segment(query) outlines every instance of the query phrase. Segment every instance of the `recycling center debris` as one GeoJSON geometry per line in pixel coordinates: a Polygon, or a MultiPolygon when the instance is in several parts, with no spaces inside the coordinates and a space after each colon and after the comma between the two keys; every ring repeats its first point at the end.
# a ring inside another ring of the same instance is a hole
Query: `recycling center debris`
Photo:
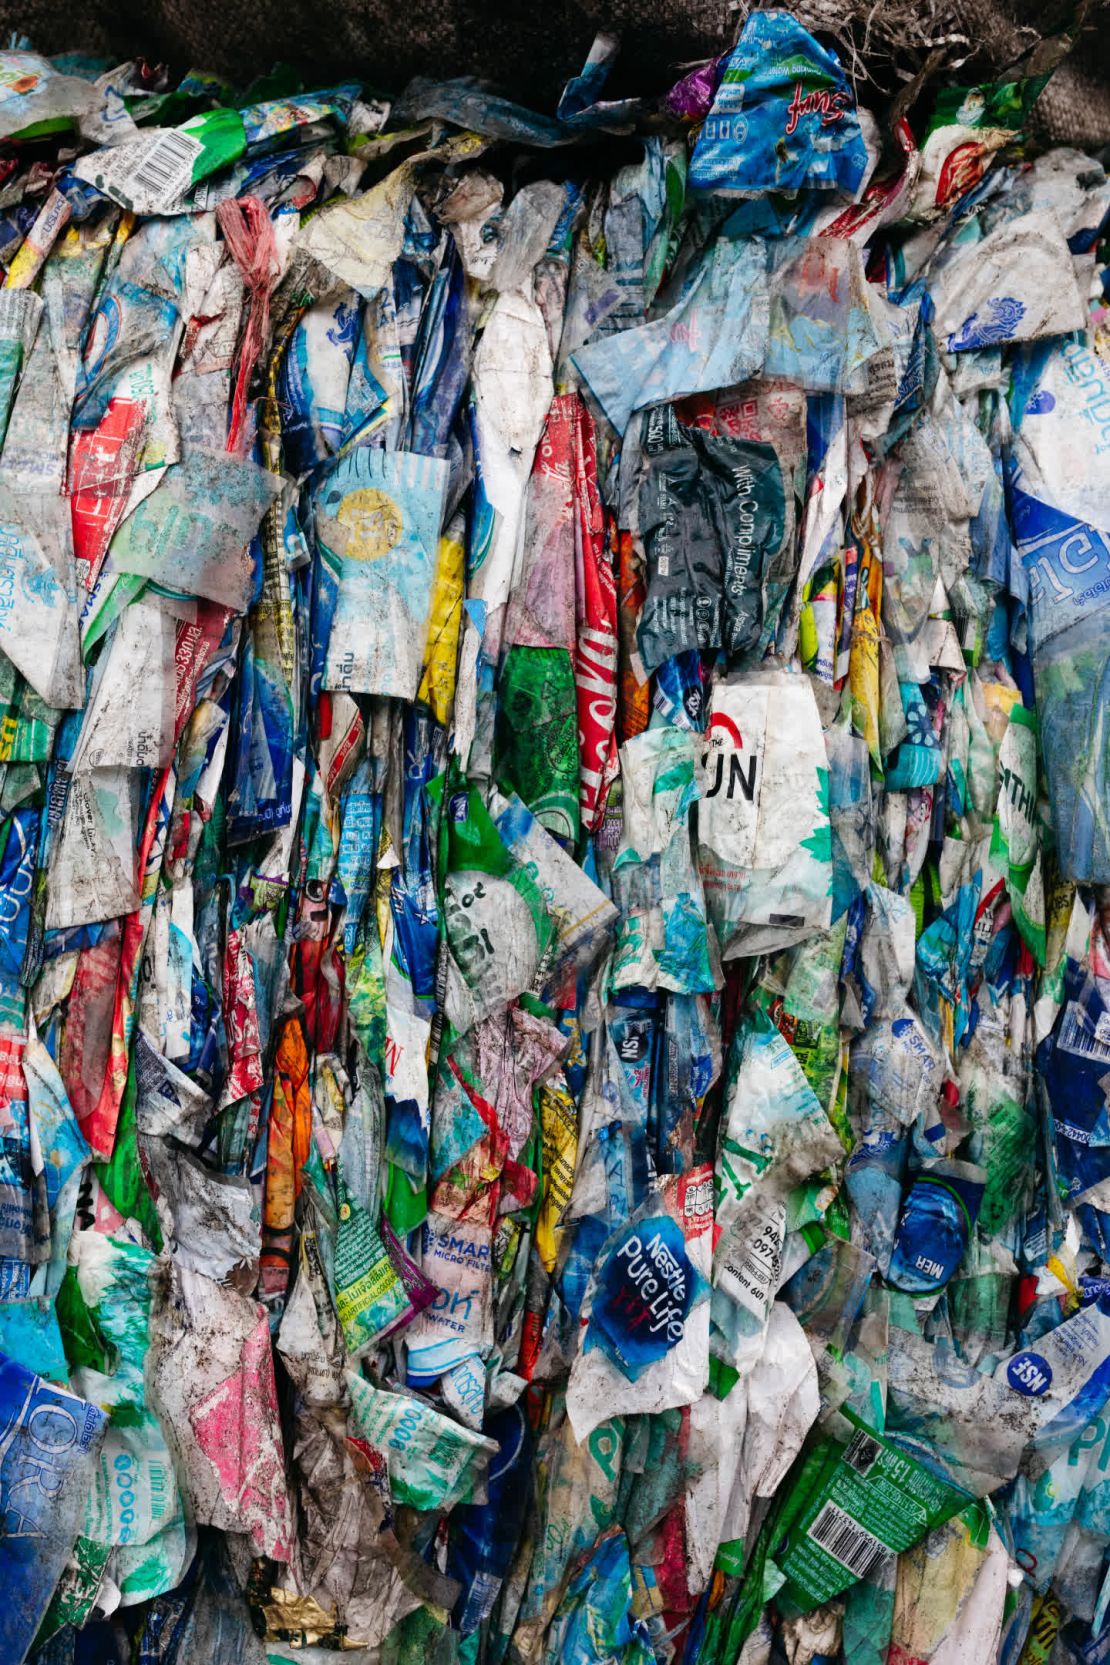
{"type": "Polygon", "coordinates": [[[786,12],[752,12],[734,47],[654,100],[604,96],[616,43],[602,36],[551,117],[465,81],[417,81],[391,102],[357,81],[310,93],[280,70],[250,89],[14,49],[0,54],[0,1649],[4,1665],[321,1665],[338,1656],[395,1665],[1100,1665],[1110,1658],[1110,190],[1100,159],[1023,138],[1043,76],[935,91],[880,123],[833,54],[786,12]]]}

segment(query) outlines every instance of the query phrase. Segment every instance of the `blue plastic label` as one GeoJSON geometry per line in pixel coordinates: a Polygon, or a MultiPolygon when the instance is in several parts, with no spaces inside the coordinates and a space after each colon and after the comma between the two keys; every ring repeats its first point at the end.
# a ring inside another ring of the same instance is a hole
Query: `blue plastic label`
{"type": "Polygon", "coordinates": [[[1027,1350],[1015,1355],[1009,1362],[1007,1368],[1007,1380],[1014,1390],[1026,1397],[1038,1397],[1046,1392],[1052,1381],[1052,1370],[1046,1359],[1038,1353],[1027,1350]]]}

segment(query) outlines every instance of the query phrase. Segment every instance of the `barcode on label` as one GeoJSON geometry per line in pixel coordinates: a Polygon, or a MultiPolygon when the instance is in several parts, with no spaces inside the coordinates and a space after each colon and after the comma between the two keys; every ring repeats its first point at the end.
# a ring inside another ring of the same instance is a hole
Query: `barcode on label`
{"type": "Polygon", "coordinates": [[[1081,1010],[1075,1002],[1069,1002],[1065,1009],[1058,1034],[1057,1045],[1060,1049],[1075,1054],[1110,1061],[1110,1037],[1104,1023],[1105,1013],[1101,1014],[1092,1034],[1082,1019],[1081,1010]]]}
{"type": "Polygon", "coordinates": [[[854,1435],[843,1455],[843,1461],[862,1476],[866,1476],[874,1465],[881,1449],[879,1442],[860,1429],[854,1435]]]}
{"type": "Polygon", "coordinates": [[[828,1554],[856,1576],[861,1578],[867,1575],[880,1560],[890,1553],[882,1543],[835,1504],[829,1500],[808,1528],[807,1535],[828,1554]]]}
{"type": "Polygon", "coordinates": [[[132,181],[133,187],[155,192],[171,200],[180,195],[191,182],[194,161],[204,147],[191,135],[171,130],[161,135],[142,158],[134,172],[132,181]]]}

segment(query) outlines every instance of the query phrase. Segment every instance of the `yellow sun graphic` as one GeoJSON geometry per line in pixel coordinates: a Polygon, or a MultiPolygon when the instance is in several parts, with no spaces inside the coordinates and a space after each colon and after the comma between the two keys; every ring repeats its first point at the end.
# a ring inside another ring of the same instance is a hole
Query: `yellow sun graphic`
{"type": "Polygon", "coordinates": [[[399,506],[386,492],[375,488],[359,488],[344,496],[336,516],[337,522],[347,530],[349,537],[343,553],[347,558],[358,561],[374,561],[387,555],[399,543],[403,529],[403,520],[399,506]]]}

